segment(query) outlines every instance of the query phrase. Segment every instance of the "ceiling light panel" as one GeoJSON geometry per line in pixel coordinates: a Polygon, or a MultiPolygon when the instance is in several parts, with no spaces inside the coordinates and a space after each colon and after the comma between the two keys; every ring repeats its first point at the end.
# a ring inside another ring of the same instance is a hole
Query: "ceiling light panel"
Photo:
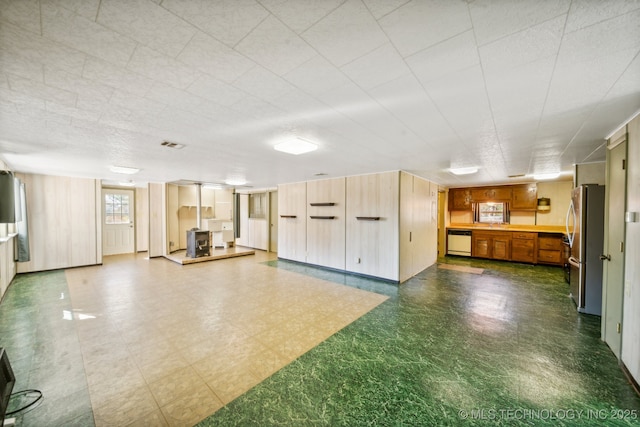
{"type": "Polygon", "coordinates": [[[280,143],[275,145],[274,149],[278,151],[284,152],[289,154],[298,155],[314,151],[319,147],[317,145],[305,140],[298,138],[292,138],[280,143]]]}
{"type": "Polygon", "coordinates": [[[135,174],[137,173],[141,170],[137,168],[118,166],[111,166],[110,169],[111,172],[123,174],[135,174]]]}

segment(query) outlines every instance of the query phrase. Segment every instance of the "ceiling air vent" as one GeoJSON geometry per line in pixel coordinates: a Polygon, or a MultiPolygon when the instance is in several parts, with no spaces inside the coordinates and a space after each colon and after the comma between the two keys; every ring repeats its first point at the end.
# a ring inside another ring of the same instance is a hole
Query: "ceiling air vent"
{"type": "Polygon", "coordinates": [[[166,141],[165,141],[161,143],[161,145],[170,148],[177,149],[181,149],[185,146],[182,144],[166,141]]]}

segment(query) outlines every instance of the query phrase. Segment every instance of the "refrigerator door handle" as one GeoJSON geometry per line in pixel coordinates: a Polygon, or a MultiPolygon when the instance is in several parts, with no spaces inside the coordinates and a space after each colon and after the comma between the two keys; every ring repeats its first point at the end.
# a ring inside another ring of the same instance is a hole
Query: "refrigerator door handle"
{"type": "Polygon", "coordinates": [[[570,264],[575,267],[580,268],[580,261],[575,258],[572,256],[570,256],[568,260],[569,264],[570,264]]]}
{"type": "Polygon", "coordinates": [[[575,227],[577,218],[574,205],[573,200],[571,200],[570,205],[568,209],[565,222],[567,237],[569,241],[569,245],[572,249],[575,235],[575,227]],[[574,228],[571,233],[569,230],[569,221],[571,214],[573,217],[573,228],[574,228]]]}

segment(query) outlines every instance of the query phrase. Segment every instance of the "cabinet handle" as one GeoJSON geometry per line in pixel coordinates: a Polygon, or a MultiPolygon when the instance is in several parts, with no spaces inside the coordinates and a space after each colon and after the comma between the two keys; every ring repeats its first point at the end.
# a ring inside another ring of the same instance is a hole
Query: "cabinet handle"
{"type": "Polygon", "coordinates": [[[297,218],[297,216],[295,215],[280,215],[281,218],[297,218]]]}
{"type": "Polygon", "coordinates": [[[366,221],[378,221],[382,218],[380,217],[371,217],[357,216],[356,218],[357,220],[366,221]]]}
{"type": "Polygon", "coordinates": [[[335,219],[335,216],[310,216],[311,219],[324,219],[331,220],[335,219]]]}

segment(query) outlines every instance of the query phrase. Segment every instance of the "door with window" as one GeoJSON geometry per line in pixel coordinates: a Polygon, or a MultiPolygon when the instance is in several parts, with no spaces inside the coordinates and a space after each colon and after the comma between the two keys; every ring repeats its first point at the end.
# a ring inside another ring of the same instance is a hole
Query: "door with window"
{"type": "Polygon", "coordinates": [[[134,191],[121,189],[103,189],[103,255],[110,255],[135,252],[135,228],[134,191]]]}

